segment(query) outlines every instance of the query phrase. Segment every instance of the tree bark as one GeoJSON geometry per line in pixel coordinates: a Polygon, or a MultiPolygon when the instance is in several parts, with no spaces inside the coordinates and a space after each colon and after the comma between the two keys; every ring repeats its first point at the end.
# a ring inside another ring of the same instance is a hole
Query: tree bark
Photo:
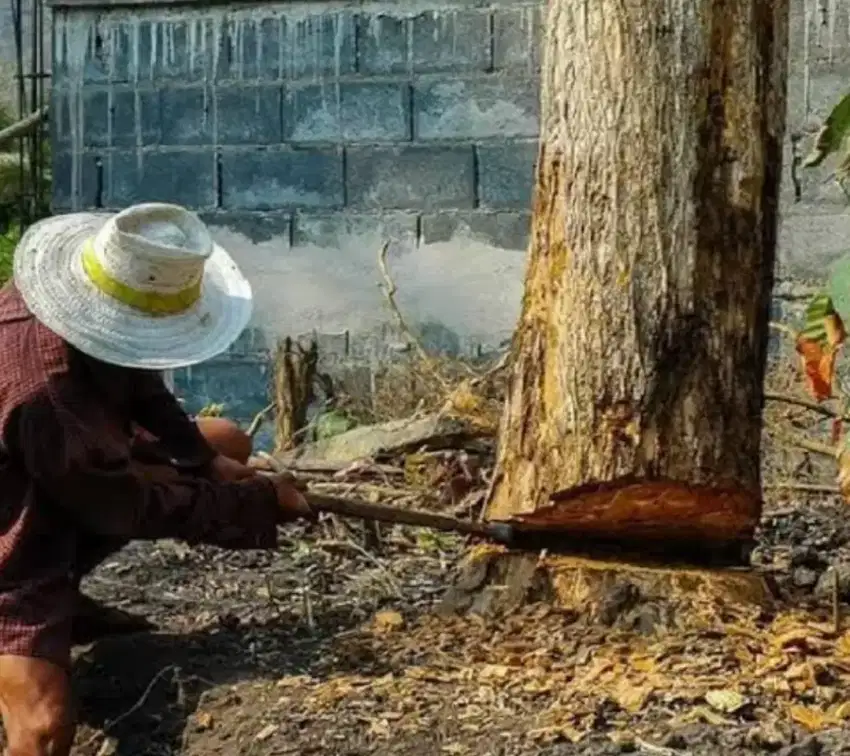
{"type": "Polygon", "coordinates": [[[485,515],[491,520],[522,519],[546,527],[568,526],[575,532],[666,532],[664,527],[691,523],[690,532],[720,539],[752,536],[760,514],[760,436],[786,102],[788,0],[700,0],[678,4],[662,0],[549,0],[546,24],[541,107],[542,124],[532,234],[522,311],[513,346],[513,372],[501,429],[496,484],[485,515]]]}

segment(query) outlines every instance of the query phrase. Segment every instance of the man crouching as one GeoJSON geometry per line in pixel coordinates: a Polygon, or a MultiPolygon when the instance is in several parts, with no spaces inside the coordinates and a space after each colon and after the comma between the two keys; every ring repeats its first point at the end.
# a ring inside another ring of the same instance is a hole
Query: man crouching
{"type": "Polygon", "coordinates": [[[0,710],[6,730],[9,756],[64,756],[70,752],[75,730],[69,674],[71,646],[134,620],[95,604],[79,592],[81,578],[129,540],[171,538],[235,549],[274,548],[279,524],[312,514],[290,477],[261,476],[245,465],[251,442],[221,421],[193,424],[163,382],[161,371],[197,364],[226,350],[247,326],[252,310],[251,287],[195,214],[173,205],[149,204],[132,207],[114,216],[77,213],[48,219],[30,227],[15,252],[14,282],[0,291],[0,710]]]}

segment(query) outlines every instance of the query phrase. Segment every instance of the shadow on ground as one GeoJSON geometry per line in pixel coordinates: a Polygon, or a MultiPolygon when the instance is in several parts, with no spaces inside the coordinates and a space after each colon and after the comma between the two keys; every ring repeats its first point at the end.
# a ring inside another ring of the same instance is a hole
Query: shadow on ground
{"type": "MultiPolygon", "coordinates": [[[[107,753],[119,756],[138,756],[181,752],[193,726],[189,721],[208,691],[215,690],[218,707],[229,703],[236,712],[242,707],[237,687],[245,683],[264,686],[289,676],[307,675],[319,679],[356,670],[358,674],[385,675],[386,669],[368,648],[363,647],[355,654],[338,654],[333,652],[334,638],[326,632],[332,627],[344,633],[347,628],[334,617],[319,617],[313,634],[280,619],[238,628],[217,627],[186,634],[156,633],[104,639],[78,655],[73,670],[75,690],[78,696],[80,729],[74,754],[107,753]],[[106,735],[111,742],[104,746],[106,735]]],[[[232,724],[234,743],[241,738],[237,721],[232,724]]],[[[246,717],[246,722],[257,720],[255,710],[246,717]]],[[[195,722],[196,729],[204,726],[195,722]]]]}

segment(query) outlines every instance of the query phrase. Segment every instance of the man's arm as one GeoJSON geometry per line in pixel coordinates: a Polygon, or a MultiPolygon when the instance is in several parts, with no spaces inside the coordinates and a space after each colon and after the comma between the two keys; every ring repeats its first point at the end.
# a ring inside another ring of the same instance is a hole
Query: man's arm
{"type": "Polygon", "coordinates": [[[177,538],[192,543],[206,543],[229,548],[272,548],[276,543],[276,527],[280,514],[274,484],[262,476],[239,483],[216,483],[193,476],[179,477],[173,482],[154,482],[134,473],[128,450],[119,443],[110,443],[93,397],[81,396],[77,387],[65,385],[71,395],[60,388],[52,399],[44,393],[29,399],[13,411],[3,429],[3,442],[11,458],[24,469],[38,489],[93,533],[131,539],[177,538]]]}
{"type": "Polygon", "coordinates": [[[174,459],[179,467],[191,469],[207,467],[217,455],[206,441],[195,424],[187,415],[174,395],[168,389],[159,372],[135,370],[133,374],[132,387],[130,393],[132,402],[131,411],[135,422],[157,437],[174,459]]]}

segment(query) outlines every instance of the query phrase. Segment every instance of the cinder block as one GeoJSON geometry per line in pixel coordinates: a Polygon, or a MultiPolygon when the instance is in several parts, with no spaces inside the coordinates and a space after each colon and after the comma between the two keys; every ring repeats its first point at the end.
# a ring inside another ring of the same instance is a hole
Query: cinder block
{"type": "MultiPolygon", "coordinates": [[[[212,52],[214,41],[214,32],[211,20],[207,18],[181,19],[167,19],[158,26],[157,52],[153,67],[153,77],[154,81],[173,80],[185,83],[204,80],[212,74],[212,52]]],[[[148,45],[152,41],[149,34],[148,45]]]]}
{"type": "Polygon", "coordinates": [[[493,52],[495,69],[524,69],[528,71],[536,71],[540,66],[542,15],[542,9],[538,6],[526,6],[521,8],[498,10],[494,13],[493,52]]]}
{"type": "Polygon", "coordinates": [[[299,18],[294,15],[284,18],[283,48],[281,58],[283,62],[282,77],[290,79],[306,77],[318,78],[327,74],[335,75],[353,72],[355,68],[355,23],[353,14],[348,11],[333,11],[299,18]]]}
{"type": "Polygon", "coordinates": [[[87,210],[96,208],[100,197],[99,158],[96,154],[79,153],[75,156],[65,151],[56,151],[52,158],[52,170],[53,174],[51,206],[54,211],[87,210]]]}
{"type": "Polygon", "coordinates": [[[113,154],[106,179],[108,202],[110,207],[121,207],[140,202],[152,201],[171,202],[195,209],[214,208],[216,200],[214,181],[216,166],[215,154],[212,150],[204,151],[150,151],[140,154],[135,151],[120,151],[113,154]]]}
{"type": "Polygon", "coordinates": [[[50,101],[50,114],[49,123],[51,144],[55,150],[66,148],[71,146],[72,130],[76,128],[71,119],[71,112],[70,97],[77,97],[76,93],[72,93],[55,87],[51,92],[50,101]]]}
{"type": "Polygon", "coordinates": [[[112,121],[111,144],[115,147],[153,146],[160,143],[160,99],[158,90],[115,88],[112,95],[112,121]]]}
{"type": "Polygon", "coordinates": [[[268,404],[268,361],[259,357],[249,360],[228,359],[226,355],[193,368],[191,371],[175,371],[175,387],[179,396],[186,397],[185,410],[194,414],[209,403],[219,403],[225,405],[228,417],[238,421],[249,421],[268,404]]]}
{"type": "Polygon", "coordinates": [[[291,215],[287,212],[256,212],[234,211],[217,211],[200,215],[202,219],[212,230],[215,237],[215,229],[224,229],[241,234],[255,244],[260,244],[273,239],[286,239],[287,247],[291,234],[291,215]]]}
{"type": "Polygon", "coordinates": [[[413,20],[382,14],[363,14],[358,18],[357,29],[358,70],[362,73],[377,74],[403,73],[409,71],[411,67],[409,43],[413,20]]]}
{"type": "Polygon", "coordinates": [[[810,203],[802,203],[798,206],[783,213],[779,228],[777,258],[782,271],[786,275],[811,280],[822,280],[835,262],[847,255],[847,239],[850,234],[850,216],[845,207],[818,205],[810,203]]]}
{"type": "Polygon", "coordinates": [[[160,95],[161,129],[161,142],[166,145],[206,145],[212,143],[212,134],[211,93],[207,87],[192,87],[190,88],[170,88],[161,90],[160,95]]]}
{"type": "Polygon", "coordinates": [[[147,21],[135,21],[116,25],[110,35],[112,45],[110,55],[113,82],[125,82],[154,81],[158,78],[157,59],[162,50],[161,24],[147,21]]]}
{"type": "Polygon", "coordinates": [[[425,140],[434,139],[506,137],[536,137],[539,130],[539,103],[537,82],[531,80],[502,77],[492,77],[485,80],[463,79],[430,83],[414,88],[414,138],[425,140]]]}
{"type": "Polygon", "coordinates": [[[525,250],[528,244],[530,229],[530,212],[498,212],[476,211],[458,211],[424,215],[421,222],[422,243],[427,244],[447,242],[458,236],[464,236],[476,238],[494,246],[505,249],[525,250]]]}
{"type": "Polygon", "coordinates": [[[236,13],[221,27],[218,45],[216,79],[224,80],[278,79],[280,73],[282,30],[285,26],[285,21],[280,18],[257,19],[254,15],[236,13]]]}
{"type": "Polygon", "coordinates": [[[495,209],[504,208],[530,209],[532,200],[534,180],[534,172],[538,150],[538,141],[523,142],[507,141],[500,144],[482,145],[477,147],[478,160],[479,200],[482,207],[495,209]]]}
{"type": "Polygon", "coordinates": [[[385,240],[415,245],[418,228],[418,215],[414,213],[341,213],[323,214],[297,213],[293,219],[293,246],[315,245],[319,247],[332,248],[341,247],[346,238],[374,237],[385,240]]]}
{"type": "Polygon", "coordinates": [[[840,5],[826,2],[811,5],[805,2],[793,2],[791,6],[789,22],[789,62],[793,71],[801,69],[807,58],[813,74],[820,71],[825,71],[834,64],[846,63],[850,55],[850,18],[840,5]],[[829,18],[832,12],[836,13],[834,18],[829,18]]]}
{"type": "Polygon", "coordinates": [[[258,328],[247,327],[233,343],[222,357],[231,356],[246,358],[264,358],[268,356],[268,343],[262,330],[258,328]]]}
{"type": "Polygon", "coordinates": [[[347,194],[349,203],[353,208],[374,209],[418,209],[465,208],[473,206],[475,194],[473,152],[470,146],[438,147],[412,145],[403,147],[375,147],[347,148],[347,194]]]}
{"type": "Polygon", "coordinates": [[[447,10],[422,13],[413,20],[412,43],[412,63],[415,72],[451,71],[483,71],[491,68],[491,37],[489,12],[485,10],[447,10]]]}
{"type": "Polygon", "coordinates": [[[277,143],[281,141],[281,87],[277,85],[252,85],[247,83],[241,86],[217,87],[216,95],[217,140],[219,144],[262,144],[277,143]]]}
{"type": "Polygon", "coordinates": [[[81,100],[82,105],[83,141],[84,147],[104,147],[109,146],[110,138],[110,109],[109,96],[106,90],[83,89],[81,100]]]}
{"type": "Polygon", "coordinates": [[[110,37],[96,22],[92,22],[88,29],[88,37],[83,65],[83,82],[88,83],[103,83],[108,81],[110,77],[111,60],[110,49],[110,37]]]}
{"type": "Polygon", "coordinates": [[[295,150],[282,151],[246,150],[226,151],[221,156],[223,206],[227,209],[266,210],[306,207],[340,207],[344,202],[342,156],[340,150],[295,150]]]}
{"type": "Polygon", "coordinates": [[[285,139],[295,142],[382,141],[402,141],[410,139],[409,87],[405,84],[344,83],[337,86],[309,86],[292,90],[288,95],[285,110],[285,139]]]}
{"type": "Polygon", "coordinates": [[[402,141],[411,139],[411,123],[410,110],[411,98],[409,85],[383,84],[352,84],[341,85],[341,106],[342,138],[346,141],[402,141]]]}

